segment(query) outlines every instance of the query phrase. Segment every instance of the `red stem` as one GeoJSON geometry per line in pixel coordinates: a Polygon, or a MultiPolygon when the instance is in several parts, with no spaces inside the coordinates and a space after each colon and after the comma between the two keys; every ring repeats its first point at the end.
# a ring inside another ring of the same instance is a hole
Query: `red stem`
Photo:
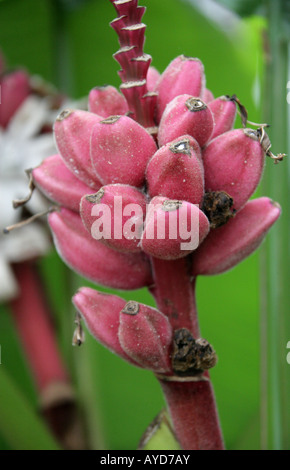
{"type": "Polygon", "coordinates": [[[20,290],[20,294],[16,299],[11,302],[11,309],[19,334],[27,355],[38,389],[42,392],[51,384],[57,382],[68,383],[68,376],[64,366],[55,340],[53,327],[51,323],[50,316],[43,294],[39,279],[35,270],[35,266],[30,262],[25,262],[14,265],[14,272],[19,284],[20,290]]]}
{"type": "MultiPolygon", "coordinates": [[[[212,387],[208,374],[204,374],[200,381],[187,381],[179,382],[174,380],[168,381],[159,378],[171,416],[176,436],[184,450],[223,450],[224,446],[212,387]]],[[[153,265],[155,285],[152,291],[159,309],[168,316],[174,330],[182,328],[186,328],[190,330],[195,338],[200,338],[195,300],[195,281],[190,278],[188,267],[189,257],[173,261],[166,261],[153,258],[153,265]]],[[[191,377],[185,380],[192,380],[191,377]]]]}
{"type": "Polygon", "coordinates": [[[169,261],[153,258],[153,267],[155,284],[152,291],[160,311],[168,316],[173,329],[186,328],[191,331],[195,338],[199,337],[199,328],[197,319],[195,297],[195,280],[190,279],[189,271],[190,267],[188,262],[189,258],[185,257],[177,260],[169,261]]]}
{"type": "Polygon", "coordinates": [[[168,382],[160,380],[161,385],[164,393],[171,416],[176,436],[184,450],[224,450],[224,446],[219,423],[212,386],[210,381],[187,382],[168,382]]]}

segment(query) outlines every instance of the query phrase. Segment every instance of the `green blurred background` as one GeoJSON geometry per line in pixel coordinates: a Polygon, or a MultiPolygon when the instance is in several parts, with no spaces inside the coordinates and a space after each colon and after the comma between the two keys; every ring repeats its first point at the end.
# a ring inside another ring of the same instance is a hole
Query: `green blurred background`
{"type": "MultiPolygon", "coordinates": [[[[66,93],[77,98],[87,95],[92,86],[107,84],[119,85],[118,65],[111,56],[118,48],[116,33],[108,25],[115,16],[115,12],[109,0],[66,1],[38,0],[1,0],[0,5],[0,46],[10,66],[25,66],[30,73],[40,75],[54,84],[66,93]]],[[[227,449],[260,449],[260,352],[258,252],[231,271],[216,277],[198,278],[197,299],[202,335],[214,345],[220,360],[211,373],[227,449]]],[[[74,314],[69,299],[78,286],[90,284],[66,270],[54,250],[39,263],[46,283],[48,295],[55,314],[59,342],[64,357],[69,365],[92,435],[92,446],[98,449],[97,434],[101,429],[103,437],[102,446],[107,449],[135,449],[143,432],[164,405],[159,385],[151,373],[132,367],[97,344],[87,333],[85,345],[76,349],[71,347],[74,314]]],[[[147,25],[145,51],[153,56],[153,65],[161,72],[175,56],[182,54],[200,58],[204,63],[208,86],[216,96],[236,94],[247,108],[252,121],[261,122],[260,92],[262,85],[264,55],[263,50],[263,32],[266,20],[253,14],[242,18],[236,16],[235,21],[224,28],[209,20],[185,1],[173,0],[145,0],[140,3],[148,8],[144,20],[147,25]]],[[[2,355],[2,365],[15,386],[26,398],[33,409],[37,409],[36,392],[7,309],[2,305],[0,313],[0,340],[2,355]]],[[[154,305],[153,300],[146,290],[134,292],[119,293],[127,298],[154,305]]],[[[5,423],[0,424],[0,448],[11,448],[12,444],[1,431],[5,423]]],[[[229,6],[236,6],[237,2],[229,2],[229,6]]]]}

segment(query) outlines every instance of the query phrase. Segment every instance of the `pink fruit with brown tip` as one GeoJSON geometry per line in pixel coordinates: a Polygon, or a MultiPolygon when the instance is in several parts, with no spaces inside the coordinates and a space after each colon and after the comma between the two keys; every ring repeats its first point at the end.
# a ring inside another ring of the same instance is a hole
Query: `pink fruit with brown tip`
{"type": "Polygon", "coordinates": [[[159,149],[153,156],[149,162],[146,171],[146,178],[148,186],[148,192],[151,197],[160,196],[176,199],[185,200],[194,204],[200,204],[202,200],[204,192],[204,175],[203,166],[201,160],[201,153],[199,145],[193,137],[185,135],[167,144],[159,149]]]}
{"type": "Polygon", "coordinates": [[[251,129],[237,129],[225,133],[217,137],[208,144],[203,153],[204,168],[205,174],[205,191],[224,191],[232,197],[234,202],[233,208],[237,210],[241,209],[256,189],[262,175],[265,157],[265,153],[259,140],[257,132],[251,129]]]}
{"type": "Polygon", "coordinates": [[[214,121],[212,113],[209,107],[200,98],[191,96],[187,94],[183,94],[173,99],[167,106],[162,116],[159,127],[158,134],[158,141],[160,146],[172,141],[181,136],[187,134],[195,138],[202,148],[209,140],[212,134],[214,127],[214,121]]]}

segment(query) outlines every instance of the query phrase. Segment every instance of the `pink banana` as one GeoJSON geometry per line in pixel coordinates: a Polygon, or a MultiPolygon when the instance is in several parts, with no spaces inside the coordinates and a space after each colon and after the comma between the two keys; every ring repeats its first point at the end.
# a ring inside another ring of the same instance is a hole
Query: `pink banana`
{"type": "Polygon", "coordinates": [[[263,170],[265,153],[260,142],[256,131],[249,129],[237,129],[225,133],[217,137],[208,144],[203,153],[204,168],[205,174],[205,191],[223,191],[229,194],[233,198],[235,210],[239,210],[247,201],[256,189],[262,175],[263,170]]]}
{"type": "Polygon", "coordinates": [[[200,156],[201,154],[200,147],[193,137],[185,135],[167,144],[159,149],[153,156],[149,162],[146,171],[146,178],[148,186],[148,192],[151,197],[158,196],[163,196],[172,199],[176,199],[185,200],[193,204],[200,204],[202,200],[204,192],[204,174],[203,167],[200,156]]]}
{"type": "Polygon", "coordinates": [[[144,252],[154,257],[167,260],[172,260],[184,257],[197,248],[209,231],[209,223],[207,218],[201,210],[196,206],[185,201],[178,201],[160,197],[154,197],[150,203],[141,240],[141,245],[144,252]]]}
{"type": "Polygon", "coordinates": [[[91,136],[91,161],[96,174],[103,184],[117,183],[128,184],[133,186],[140,187],[144,184],[146,166],[148,161],[157,149],[153,138],[147,133],[145,129],[136,122],[126,116],[114,116],[97,122],[92,131],[91,136]]]}
{"type": "Polygon", "coordinates": [[[96,114],[85,111],[75,111],[67,109],[62,111],[56,120],[54,127],[54,134],[58,150],[66,165],[75,176],[92,188],[97,190],[100,186],[100,184],[91,163],[90,154],[90,138],[93,128],[102,118],[96,114]]]}
{"type": "Polygon", "coordinates": [[[67,167],[64,163],[62,158],[57,154],[46,159],[37,167],[32,171],[34,183],[51,200],[67,208],[77,212],[79,211],[80,202],[83,195],[88,193],[91,188],[74,176],[74,175],[67,167]]]}
{"type": "MultiPolygon", "coordinates": [[[[165,109],[169,102],[170,102],[176,97],[180,95],[186,94],[197,97],[201,96],[204,90],[205,84],[204,68],[200,60],[196,58],[191,58],[181,55],[174,59],[168,66],[162,74],[156,88],[158,95],[158,120],[159,122],[165,109]]],[[[181,133],[185,134],[186,132],[181,133]]]]}
{"type": "Polygon", "coordinates": [[[152,370],[158,373],[167,373],[171,371],[170,353],[172,340],[172,329],[168,318],[156,309],[133,301],[129,301],[122,310],[120,316],[120,325],[118,333],[118,337],[121,345],[126,354],[142,367],[152,370]]]}
{"type": "Polygon", "coordinates": [[[106,118],[112,115],[120,115],[128,113],[128,106],[124,96],[119,93],[115,87],[108,85],[101,87],[96,87],[91,90],[89,94],[89,111],[105,118],[106,118]]]}
{"type": "Polygon", "coordinates": [[[120,289],[137,289],[152,284],[151,269],[149,261],[143,253],[129,254],[120,253],[105,246],[100,242],[91,237],[83,225],[79,215],[67,209],[63,209],[59,212],[54,212],[49,215],[49,223],[53,233],[55,244],[62,259],[73,269],[83,276],[99,284],[110,287],[120,289]]]}
{"type": "Polygon", "coordinates": [[[160,146],[164,145],[182,135],[188,134],[195,138],[202,148],[209,140],[212,134],[214,126],[214,121],[212,113],[209,107],[199,98],[194,97],[187,94],[183,94],[173,99],[167,106],[162,116],[159,127],[158,134],[158,142],[160,146]]]}
{"type": "Polygon", "coordinates": [[[261,243],[268,231],[280,215],[281,211],[279,206],[268,198],[262,197],[248,202],[239,212],[237,215],[223,226],[211,231],[209,235],[195,252],[193,260],[193,275],[201,274],[206,275],[219,274],[233,267],[252,253],[261,243]]]}

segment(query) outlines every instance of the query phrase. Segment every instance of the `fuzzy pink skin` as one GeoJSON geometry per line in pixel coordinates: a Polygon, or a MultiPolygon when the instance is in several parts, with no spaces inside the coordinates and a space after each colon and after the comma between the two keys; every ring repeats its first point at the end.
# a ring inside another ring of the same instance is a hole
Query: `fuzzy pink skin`
{"type": "Polygon", "coordinates": [[[21,294],[14,300],[10,304],[13,317],[28,358],[29,363],[37,386],[40,392],[44,391],[46,388],[54,383],[67,383],[69,379],[56,342],[49,312],[47,307],[47,303],[44,298],[38,275],[31,261],[14,265],[13,269],[21,289],[21,294]]]}
{"type": "Polygon", "coordinates": [[[147,81],[147,85],[148,91],[152,91],[151,92],[155,91],[157,85],[159,81],[161,76],[157,69],[155,67],[151,66],[150,66],[148,70],[146,79],[147,81]]]}
{"type": "MultiPolygon", "coordinates": [[[[200,60],[196,58],[188,58],[182,55],[173,60],[168,66],[162,74],[155,90],[158,92],[158,122],[159,122],[164,111],[169,102],[171,102],[176,97],[180,95],[186,94],[197,97],[203,94],[205,84],[204,69],[200,60]]],[[[188,132],[182,132],[183,135],[188,132]]]]}
{"type": "Polygon", "coordinates": [[[105,118],[114,115],[122,115],[128,113],[128,106],[124,96],[121,95],[115,87],[109,85],[102,87],[96,87],[91,90],[89,94],[89,111],[105,118]]]}
{"type": "Polygon", "coordinates": [[[200,244],[209,232],[209,223],[207,217],[196,206],[185,201],[182,201],[182,205],[176,209],[168,211],[164,211],[163,206],[164,199],[169,202],[168,198],[155,197],[150,204],[140,244],[144,252],[154,257],[166,260],[173,260],[187,256],[192,251],[200,244]],[[180,219],[182,215],[187,222],[187,227],[194,230],[195,227],[191,227],[191,214],[195,220],[199,222],[199,235],[196,234],[197,239],[193,242],[194,247],[187,249],[181,244],[190,242],[190,236],[184,240],[179,232],[180,219]],[[172,237],[168,228],[174,224],[175,219],[177,222],[177,236],[172,237]],[[158,234],[157,228],[164,225],[165,229],[162,239],[158,234]]]}
{"type": "Polygon", "coordinates": [[[91,158],[92,164],[97,175],[103,184],[117,183],[128,184],[133,186],[140,187],[144,184],[145,175],[145,171],[148,161],[157,149],[156,145],[152,137],[147,133],[145,129],[127,116],[113,117],[113,122],[108,123],[107,120],[98,122],[94,127],[91,136],[91,158]]]}
{"type": "Polygon", "coordinates": [[[215,99],[213,94],[210,89],[205,88],[203,93],[201,97],[204,102],[208,104],[209,103],[215,99]]]}
{"type": "Polygon", "coordinates": [[[84,194],[87,194],[91,188],[74,176],[74,174],[68,169],[60,155],[56,154],[44,160],[41,165],[35,168],[32,172],[34,183],[49,199],[76,212],[79,212],[80,201],[84,194]]]}
{"type": "Polygon", "coordinates": [[[246,135],[244,129],[237,129],[225,133],[219,136],[210,142],[203,152],[203,156],[205,176],[205,191],[224,191],[230,195],[234,201],[234,209],[240,210],[245,204],[257,187],[262,175],[264,164],[265,154],[259,142],[246,135]]]}
{"type": "Polygon", "coordinates": [[[109,209],[108,212],[110,219],[109,228],[110,226],[110,233],[106,234],[106,227],[103,227],[104,237],[99,240],[106,245],[121,252],[140,252],[141,248],[138,246],[143,228],[146,212],[146,207],[147,199],[143,192],[132,186],[126,185],[116,184],[102,187],[103,195],[96,203],[92,201],[92,195],[87,195],[82,198],[80,206],[80,213],[83,222],[89,233],[93,236],[93,227],[96,220],[103,217],[103,211],[98,212],[98,203],[101,208],[103,204],[109,209]],[[114,227],[120,227],[122,231],[115,234],[114,227]],[[132,231],[137,235],[131,239],[132,234],[128,231],[132,231]],[[133,204],[138,207],[133,208],[125,207],[133,204]],[[132,230],[129,226],[135,224],[132,230]]]}
{"type": "Polygon", "coordinates": [[[209,107],[213,113],[215,125],[214,124],[214,129],[212,134],[211,139],[213,139],[219,135],[224,133],[232,129],[234,124],[237,112],[236,107],[236,103],[225,97],[219,97],[209,103],[209,107]]]}
{"type": "Polygon", "coordinates": [[[176,139],[182,135],[188,134],[195,138],[202,148],[209,140],[213,132],[214,124],[213,116],[211,110],[205,104],[205,109],[190,111],[186,105],[187,100],[193,97],[187,94],[184,94],[174,98],[167,106],[162,116],[159,127],[158,134],[158,138],[159,146],[161,146],[176,139]]]}
{"type": "Polygon", "coordinates": [[[167,373],[171,371],[170,355],[170,351],[172,340],[172,329],[167,317],[157,310],[151,307],[139,303],[139,310],[137,314],[133,315],[121,312],[120,317],[120,325],[118,335],[120,343],[124,351],[135,361],[145,368],[153,371],[157,373],[167,373]]]}
{"type": "Polygon", "coordinates": [[[54,127],[54,134],[56,143],[58,150],[66,165],[75,176],[90,187],[96,190],[101,186],[91,163],[90,154],[90,138],[93,128],[102,118],[96,114],[85,111],[80,111],[64,110],[59,116],[55,122],[54,127]]]}
{"type": "Polygon", "coordinates": [[[0,80],[1,90],[0,122],[0,127],[6,128],[11,118],[28,96],[30,93],[29,76],[25,71],[19,70],[2,76],[0,80]]]}
{"type": "Polygon", "coordinates": [[[54,212],[49,215],[48,220],[53,233],[55,245],[62,259],[74,270],[83,276],[98,284],[113,288],[129,290],[144,287],[152,284],[152,280],[151,268],[148,258],[142,253],[130,254],[125,254],[112,250],[90,236],[84,226],[79,215],[67,209],[63,209],[59,212],[54,212]]]}
{"type": "Polygon", "coordinates": [[[131,360],[131,359],[121,347],[118,337],[118,333],[120,322],[120,311],[124,308],[126,301],[118,296],[99,292],[93,289],[87,287],[83,287],[73,296],[73,302],[76,308],[83,318],[90,332],[97,340],[111,351],[118,355],[127,361],[136,365],[136,362],[131,360]]]}
{"type": "Polygon", "coordinates": [[[262,197],[248,202],[238,214],[225,225],[211,231],[209,235],[194,254],[193,261],[193,275],[211,275],[221,273],[230,269],[242,261],[254,251],[258,248],[271,227],[279,217],[281,212],[280,207],[268,198],[262,197]]]}
{"type": "Polygon", "coordinates": [[[198,143],[191,136],[185,135],[167,144],[159,149],[153,156],[149,162],[146,171],[146,179],[148,187],[148,192],[151,197],[158,196],[163,196],[172,199],[176,199],[185,200],[193,204],[200,204],[204,195],[204,174],[202,162],[195,152],[196,146],[199,149],[198,143]]]}

